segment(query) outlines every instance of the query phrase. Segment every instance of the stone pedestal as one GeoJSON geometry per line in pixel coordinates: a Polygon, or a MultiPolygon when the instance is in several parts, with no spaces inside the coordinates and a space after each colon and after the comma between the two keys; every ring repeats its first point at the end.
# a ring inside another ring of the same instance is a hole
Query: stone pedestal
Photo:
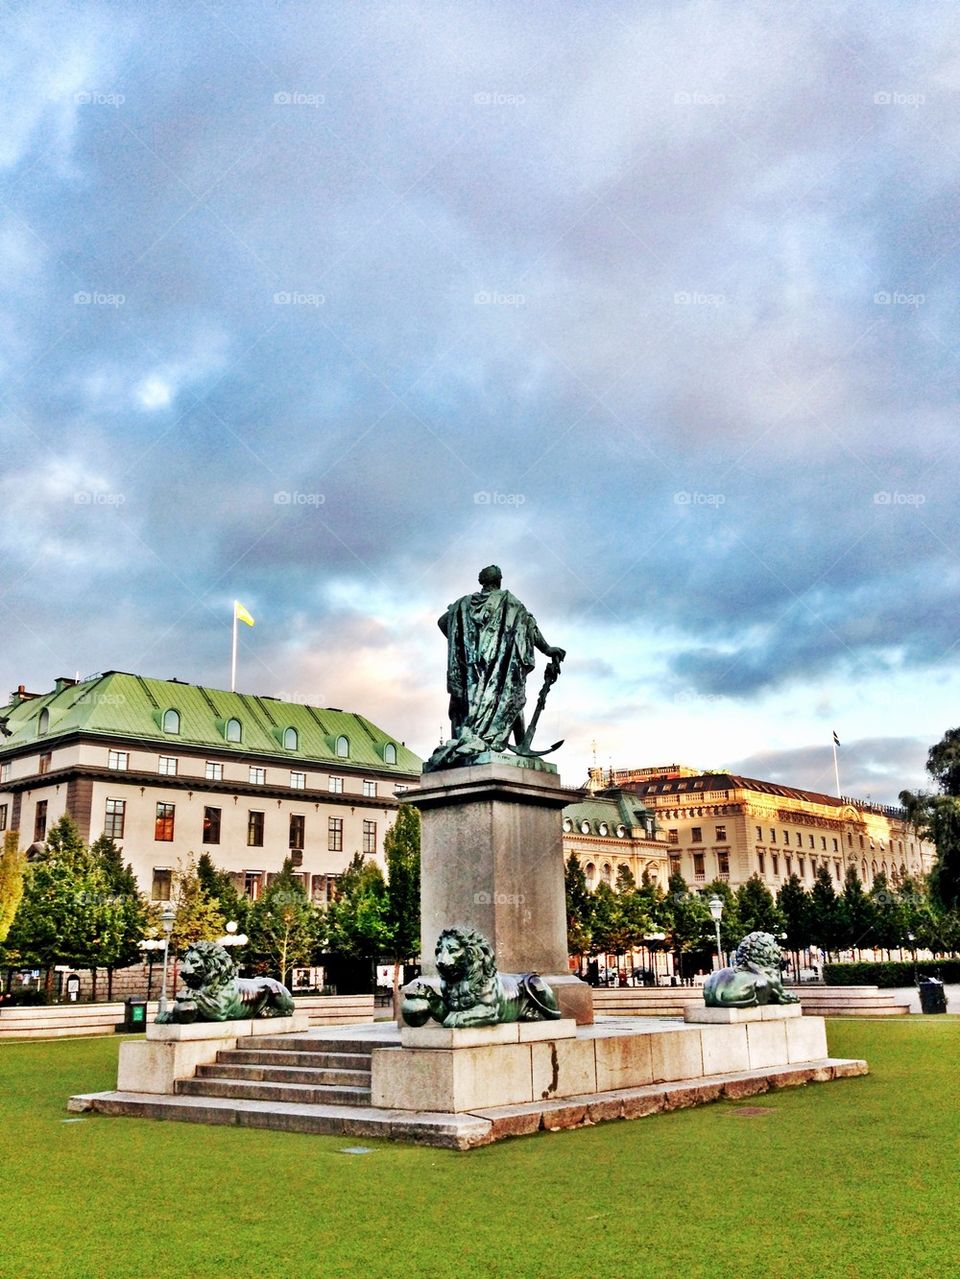
{"type": "Polygon", "coordinates": [[[554,987],[563,1013],[586,1025],[593,1021],[591,990],[568,970],[561,809],[581,797],[580,792],[564,788],[556,773],[492,761],[427,774],[401,797],[418,808],[422,818],[421,861],[421,952],[423,972],[433,975],[436,938],[445,927],[472,926],[491,942],[500,972],[538,972],[554,987]]]}

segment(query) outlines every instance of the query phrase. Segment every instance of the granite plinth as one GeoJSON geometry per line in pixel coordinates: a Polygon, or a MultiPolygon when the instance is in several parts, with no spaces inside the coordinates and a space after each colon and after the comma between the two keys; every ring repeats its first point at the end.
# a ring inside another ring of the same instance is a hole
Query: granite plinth
{"type": "Polygon", "coordinates": [[[802,1016],[802,1007],[798,1004],[771,1005],[743,1008],[722,1008],[702,1006],[688,1007],[684,1009],[684,1019],[686,1023],[705,1024],[738,1024],[756,1021],[778,1021],[795,1018],[802,1016]]]}
{"type": "Polygon", "coordinates": [[[146,1029],[147,1041],[175,1042],[199,1040],[233,1039],[258,1034],[280,1034],[305,1031],[309,1024],[308,1014],[294,1014],[289,1016],[269,1018],[249,1018],[217,1022],[204,1021],[166,1024],[149,1023],[146,1029]]]}
{"type": "Polygon", "coordinates": [[[452,1028],[435,1025],[419,1027],[400,1027],[401,1044],[405,1048],[438,1049],[452,1049],[535,1042],[544,1040],[574,1038],[576,1034],[576,1023],[572,1018],[550,1021],[518,1022],[487,1026],[452,1028]]]}
{"type": "Polygon", "coordinates": [[[418,785],[405,790],[403,799],[421,811],[421,951],[424,974],[435,975],[434,955],[437,937],[446,927],[474,928],[490,941],[501,973],[539,973],[552,985],[555,977],[567,989],[557,992],[562,1013],[574,1016],[580,1025],[593,1021],[591,989],[568,971],[561,809],[582,796],[564,787],[558,775],[493,760],[424,774],[418,785]]]}

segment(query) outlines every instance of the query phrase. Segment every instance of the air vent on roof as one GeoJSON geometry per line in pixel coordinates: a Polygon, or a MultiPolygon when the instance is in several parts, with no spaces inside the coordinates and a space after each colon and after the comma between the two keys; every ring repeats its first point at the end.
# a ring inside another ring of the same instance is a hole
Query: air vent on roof
{"type": "Polygon", "coordinates": [[[328,707],[324,708],[332,712],[339,713],[343,713],[342,708],[328,707]]]}

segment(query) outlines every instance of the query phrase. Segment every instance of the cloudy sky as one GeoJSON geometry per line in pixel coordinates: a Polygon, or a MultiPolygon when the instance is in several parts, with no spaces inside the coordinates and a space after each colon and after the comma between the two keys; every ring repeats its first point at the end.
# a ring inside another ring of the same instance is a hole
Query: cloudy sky
{"type": "Polygon", "coordinates": [[[48,689],[55,675],[121,669],[224,686],[228,680],[232,599],[240,598],[258,620],[241,634],[240,688],[361,711],[427,754],[445,724],[444,649],[435,618],[491,560],[569,656],[542,723],[566,779],[577,784],[592,758],[617,767],[678,760],[832,790],[831,731],[840,735],[843,791],[886,801],[921,781],[926,747],[960,718],[960,532],[956,499],[960,11],[951,3],[425,3],[272,0],[113,4],[4,4],[0,128],[0,492],[1,688],[48,689]]]}

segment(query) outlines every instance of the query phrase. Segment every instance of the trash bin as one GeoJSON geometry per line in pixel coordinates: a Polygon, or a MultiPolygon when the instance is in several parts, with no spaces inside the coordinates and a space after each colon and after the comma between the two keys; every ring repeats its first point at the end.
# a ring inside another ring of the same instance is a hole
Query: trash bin
{"type": "Polygon", "coordinates": [[[927,1014],[939,1014],[946,1013],[946,999],[943,982],[935,978],[924,977],[919,980],[918,987],[922,1013],[927,1014]]]}
{"type": "Polygon", "coordinates": [[[147,1002],[144,998],[129,997],[125,1001],[124,1021],[119,1029],[125,1033],[145,1032],[147,1023],[147,1002]]]}

